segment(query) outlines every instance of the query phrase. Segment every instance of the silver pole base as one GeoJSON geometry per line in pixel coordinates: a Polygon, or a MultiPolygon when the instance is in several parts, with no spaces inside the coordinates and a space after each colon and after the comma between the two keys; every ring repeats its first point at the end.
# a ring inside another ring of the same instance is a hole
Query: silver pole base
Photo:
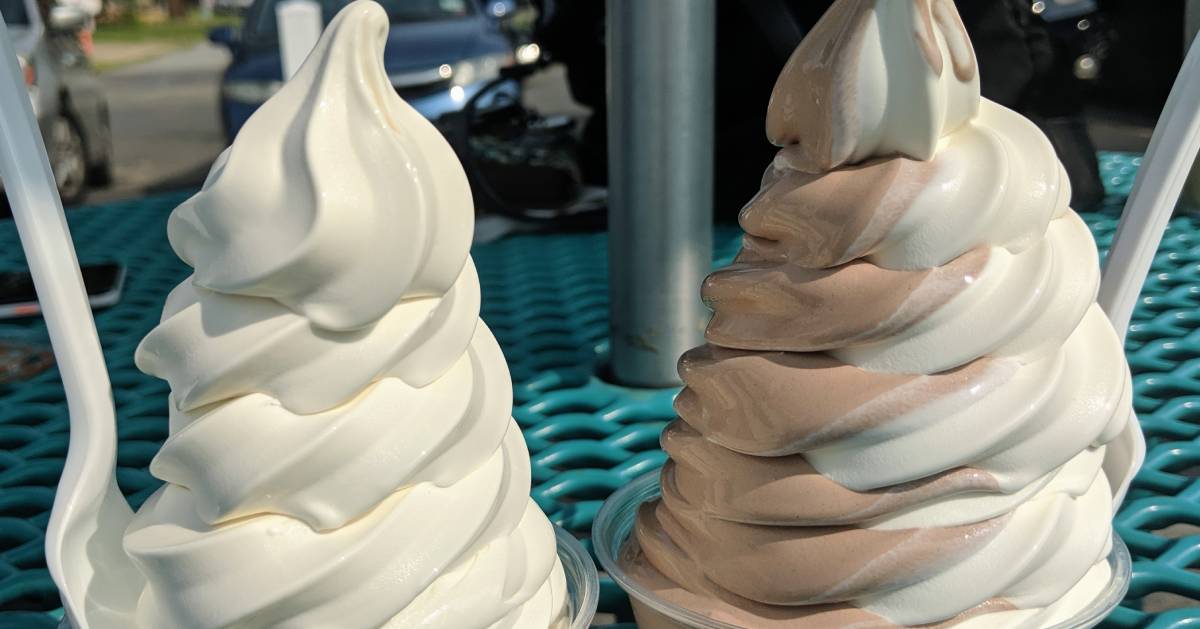
{"type": "Polygon", "coordinates": [[[647,387],[678,385],[676,362],[682,352],[701,343],[708,312],[699,299],[700,285],[711,267],[713,183],[715,0],[607,0],[608,25],[609,121],[611,354],[613,376],[622,383],[647,387]]]}

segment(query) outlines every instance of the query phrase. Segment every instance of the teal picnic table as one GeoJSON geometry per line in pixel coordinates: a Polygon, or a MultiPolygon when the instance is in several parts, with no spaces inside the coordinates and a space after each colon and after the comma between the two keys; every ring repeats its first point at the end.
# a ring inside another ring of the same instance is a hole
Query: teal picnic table
{"type": "MultiPolygon", "coordinates": [[[[608,303],[605,234],[519,235],[473,249],[483,287],[483,317],[496,333],[510,364],[514,383],[514,414],[523,430],[532,455],[533,497],[555,522],[585,538],[601,502],[617,488],[664,463],[657,436],[673,415],[671,403],[676,390],[636,390],[608,384],[594,375],[606,359],[608,303]]],[[[1180,215],[1172,221],[1135,314],[1126,347],[1136,387],[1135,404],[1149,443],[1149,455],[1115,524],[1134,555],[1133,580],[1127,599],[1104,626],[1123,628],[1200,626],[1200,538],[1189,525],[1200,525],[1200,379],[1200,219],[1180,215]]],[[[71,210],[68,218],[82,263],[116,259],[129,269],[121,303],[95,315],[114,389],[120,441],[118,482],[135,507],[161,484],[146,469],[167,433],[167,384],[137,371],[132,356],[139,340],[157,323],[164,296],[190,272],[171,252],[165,236],[166,216],[187,194],[179,193],[71,210]]],[[[52,368],[24,381],[0,386],[0,627],[54,627],[61,612],[58,594],[45,567],[42,539],[67,447],[68,415],[58,371],[52,368]]],[[[1130,155],[1104,153],[1100,162],[1110,197],[1100,211],[1084,215],[1103,252],[1109,244],[1140,158],[1130,155]]],[[[0,224],[0,269],[21,269],[25,264],[13,225],[0,224]]],[[[600,612],[623,622],[631,619],[626,598],[611,581],[603,580],[600,612]]],[[[0,324],[0,338],[45,343],[45,331],[40,319],[0,324]]],[[[726,263],[737,250],[740,233],[730,225],[716,230],[716,264],[726,263]]]]}

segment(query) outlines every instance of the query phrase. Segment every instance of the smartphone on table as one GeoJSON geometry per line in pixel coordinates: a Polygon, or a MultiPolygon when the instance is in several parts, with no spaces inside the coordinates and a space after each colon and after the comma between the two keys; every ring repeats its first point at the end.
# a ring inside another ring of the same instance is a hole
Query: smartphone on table
{"type": "MultiPolygon", "coordinates": [[[[31,275],[28,271],[0,271],[0,319],[8,319],[33,316],[41,312],[31,275]]],[[[82,266],[81,271],[90,305],[94,310],[114,305],[119,301],[125,277],[125,268],[118,263],[109,262],[82,266]]]]}

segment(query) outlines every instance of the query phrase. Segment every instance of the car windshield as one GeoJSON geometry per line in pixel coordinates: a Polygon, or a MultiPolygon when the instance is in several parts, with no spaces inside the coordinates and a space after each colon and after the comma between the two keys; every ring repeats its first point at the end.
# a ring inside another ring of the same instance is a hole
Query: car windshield
{"type": "Polygon", "coordinates": [[[30,21],[25,0],[0,0],[0,12],[6,24],[14,26],[25,26],[29,25],[30,21]]]}
{"type": "MultiPolygon", "coordinates": [[[[473,14],[475,10],[474,0],[377,0],[386,11],[392,24],[435,21],[463,18],[473,14]]],[[[287,0],[264,0],[255,3],[245,21],[244,39],[258,43],[277,41],[276,7],[279,3],[287,0]]],[[[323,19],[327,24],[340,9],[349,4],[350,0],[318,0],[322,7],[323,19]]],[[[14,0],[0,0],[0,2],[9,2],[14,0]]]]}

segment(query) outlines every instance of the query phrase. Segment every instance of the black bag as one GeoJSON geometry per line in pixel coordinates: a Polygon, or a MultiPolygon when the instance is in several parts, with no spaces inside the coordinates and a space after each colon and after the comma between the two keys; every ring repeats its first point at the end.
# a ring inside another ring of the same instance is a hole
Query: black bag
{"type": "MultiPolygon", "coordinates": [[[[1088,133],[1083,116],[1082,85],[1073,70],[1077,53],[1063,37],[1052,37],[1047,23],[1032,13],[1029,0],[958,0],[956,4],[973,42],[980,70],[981,88],[984,96],[1021,113],[1037,124],[1049,138],[1068,174],[1072,188],[1071,206],[1078,210],[1092,209],[1104,199],[1104,189],[1100,179],[1095,147],[1088,133]]],[[[1047,17],[1067,20],[1072,30],[1083,14],[1077,12],[1087,2],[1076,2],[1074,13],[1047,17]]],[[[1085,9],[1094,11],[1094,6],[1085,9]]]]}

